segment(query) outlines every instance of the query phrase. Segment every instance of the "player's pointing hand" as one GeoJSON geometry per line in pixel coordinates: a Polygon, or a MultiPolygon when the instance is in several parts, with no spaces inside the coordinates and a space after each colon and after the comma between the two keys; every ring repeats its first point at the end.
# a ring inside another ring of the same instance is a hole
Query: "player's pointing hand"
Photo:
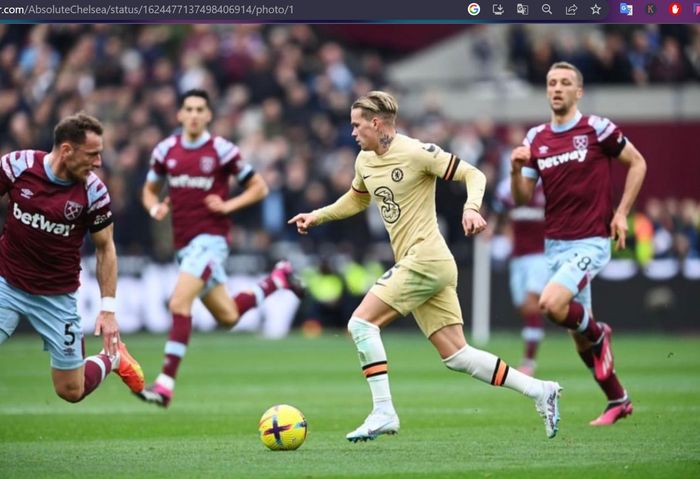
{"type": "Polygon", "coordinates": [[[300,213],[295,216],[288,221],[288,224],[296,224],[297,229],[298,233],[304,235],[308,234],[308,229],[316,225],[317,221],[316,215],[312,213],[300,213]]]}

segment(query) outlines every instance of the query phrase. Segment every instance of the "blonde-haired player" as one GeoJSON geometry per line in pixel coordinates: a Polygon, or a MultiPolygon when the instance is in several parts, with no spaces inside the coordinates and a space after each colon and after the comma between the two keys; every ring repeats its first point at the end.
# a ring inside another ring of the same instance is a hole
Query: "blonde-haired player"
{"type": "Polygon", "coordinates": [[[486,223],[479,213],[485,186],[485,177],[480,171],[437,147],[397,133],[395,123],[398,105],[394,97],[383,91],[373,91],[355,101],[351,109],[352,134],[361,148],[355,163],[355,176],[349,191],[332,204],[309,213],[299,213],[288,222],[296,224],[299,233],[306,234],[309,228],[330,221],[346,218],[365,210],[372,199],[376,203],[390,237],[396,264],[380,278],[366,295],[348,323],[348,329],[357,347],[362,368],[372,393],[373,409],[362,425],[345,437],[352,442],[373,439],[382,434],[393,434],[399,431],[399,419],[392,402],[389,385],[387,359],[379,331],[398,317],[413,313],[420,328],[437,350],[447,368],[468,374],[484,382],[516,390],[535,400],[537,409],[544,418],[547,437],[556,436],[559,420],[558,399],[561,388],[558,383],[534,379],[516,370],[494,355],[467,345],[462,329],[463,321],[456,290],[457,268],[454,259],[438,229],[435,207],[435,186],[437,177],[447,181],[462,181],[468,189],[468,197],[463,210],[462,224],[466,235],[476,235],[485,229],[486,223]]]}

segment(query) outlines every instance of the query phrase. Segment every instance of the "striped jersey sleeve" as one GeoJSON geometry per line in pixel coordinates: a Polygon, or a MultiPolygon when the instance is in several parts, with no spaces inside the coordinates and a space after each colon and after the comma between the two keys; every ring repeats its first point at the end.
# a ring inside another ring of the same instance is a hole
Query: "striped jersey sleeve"
{"type": "Polygon", "coordinates": [[[112,214],[110,209],[111,199],[106,186],[95,173],[91,173],[86,181],[87,199],[88,229],[93,233],[99,231],[113,222],[112,214]]]}
{"type": "MultiPolygon", "coordinates": [[[[536,159],[532,154],[530,161],[523,166],[522,171],[522,175],[528,178],[535,180],[539,180],[539,168],[537,164],[536,159]]],[[[546,128],[546,124],[541,124],[537,126],[532,128],[531,127],[523,141],[523,146],[531,147],[534,141],[536,136],[546,128]]]]}
{"type": "Polygon", "coordinates": [[[151,154],[150,163],[150,167],[147,178],[147,181],[153,182],[157,182],[163,179],[167,172],[165,162],[168,152],[177,144],[177,137],[173,135],[158,143],[151,154]]]}
{"type": "Polygon", "coordinates": [[[6,193],[11,187],[11,186],[22,173],[33,166],[34,162],[35,150],[23,150],[21,151],[14,151],[3,155],[0,159],[0,194],[6,193]]]}
{"type": "Polygon", "coordinates": [[[607,118],[591,115],[588,120],[588,124],[595,130],[596,138],[601,147],[606,154],[612,157],[617,157],[627,143],[627,139],[617,125],[607,118]]]}
{"type": "Polygon", "coordinates": [[[214,147],[218,155],[220,164],[222,165],[235,176],[239,184],[244,184],[252,177],[255,171],[251,164],[243,160],[239,147],[235,144],[221,137],[218,136],[214,138],[214,147]]]}

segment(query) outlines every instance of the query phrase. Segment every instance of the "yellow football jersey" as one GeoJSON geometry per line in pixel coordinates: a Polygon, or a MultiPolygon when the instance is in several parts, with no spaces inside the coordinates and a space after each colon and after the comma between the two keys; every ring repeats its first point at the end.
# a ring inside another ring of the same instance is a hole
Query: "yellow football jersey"
{"type": "Polygon", "coordinates": [[[436,177],[440,177],[446,180],[452,180],[461,161],[455,156],[444,151],[434,144],[426,144],[401,134],[397,134],[390,147],[382,156],[372,151],[363,151],[358,154],[355,164],[355,177],[351,186],[358,193],[368,192],[378,208],[389,235],[396,261],[415,257],[416,263],[409,261],[410,268],[420,271],[420,262],[453,258],[439,230],[435,206],[436,177]]]}

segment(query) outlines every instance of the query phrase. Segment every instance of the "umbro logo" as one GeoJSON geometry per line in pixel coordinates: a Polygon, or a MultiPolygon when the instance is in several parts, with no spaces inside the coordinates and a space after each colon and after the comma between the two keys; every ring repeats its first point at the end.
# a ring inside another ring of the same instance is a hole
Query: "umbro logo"
{"type": "Polygon", "coordinates": [[[30,189],[26,188],[22,188],[21,191],[20,196],[27,199],[31,199],[34,193],[30,189]]]}
{"type": "Polygon", "coordinates": [[[539,147],[539,153],[542,154],[546,154],[548,152],[549,148],[548,146],[544,145],[539,147]]]}

